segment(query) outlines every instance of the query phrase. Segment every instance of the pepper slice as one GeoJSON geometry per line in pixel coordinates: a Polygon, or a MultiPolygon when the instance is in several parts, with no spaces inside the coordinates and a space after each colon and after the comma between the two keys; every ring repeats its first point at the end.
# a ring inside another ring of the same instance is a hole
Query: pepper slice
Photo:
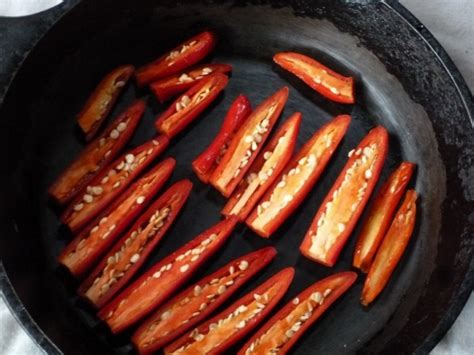
{"type": "Polygon", "coordinates": [[[236,132],[240,127],[252,111],[251,105],[249,99],[244,95],[239,95],[230,106],[223,123],[219,132],[211,144],[193,161],[192,166],[194,171],[200,180],[205,183],[208,183],[210,175],[216,168],[227,149],[236,132]]]}
{"type": "Polygon", "coordinates": [[[298,53],[290,52],[277,53],[273,58],[274,62],[295,75],[320,94],[329,99],[336,102],[350,104],[354,103],[354,81],[352,77],[345,77],[339,74],[310,57],[298,53]]]}
{"type": "Polygon", "coordinates": [[[91,274],[81,285],[77,292],[95,306],[99,308],[109,301],[134,275],[163,237],[178,215],[189,195],[193,184],[188,180],[182,180],[171,186],[161,197],[156,200],[112,249],[102,260],[91,274]]]}
{"type": "Polygon", "coordinates": [[[375,186],[383,165],[388,149],[388,134],[384,127],[378,126],[369,132],[355,149],[349,152],[349,159],[326,197],[322,203],[300,247],[301,253],[308,258],[327,266],[333,266],[359,218],[375,186]]]}
{"type": "Polygon", "coordinates": [[[58,204],[63,205],[68,202],[82,189],[87,185],[94,176],[112,160],[129,140],[134,132],[142,116],[145,109],[145,100],[137,100],[131,105],[114,120],[101,135],[87,145],[81,153],[57,179],[51,186],[48,191],[50,197],[58,204]]]}
{"type": "Polygon", "coordinates": [[[184,72],[173,75],[154,82],[150,84],[150,88],[160,103],[163,103],[169,99],[187,90],[212,73],[218,72],[225,74],[232,71],[232,66],[225,64],[204,64],[184,72]]]}
{"type": "Polygon", "coordinates": [[[293,159],[287,165],[281,174],[264,196],[246,221],[247,225],[260,236],[267,238],[272,235],[297,208],[314,186],[345,134],[352,118],[347,115],[339,115],[320,128],[305,144],[293,159]]]}
{"type": "Polygon", "coordinates": [[[228,149],[224,155],[220,163],[210,177],[210,183],[226,197],[230,196],[245,174],[248,170],[258,154],[276,122],[287,101],[289,91],[286,86],[275,93],[258,106],[255,111],[251,114],[237,132],[228,149]]]}
{"type": "Polygon", "coordinates": [[[110,246],[130,223],[136,218],[171,175],[176,163],[174,159],[168,158],[159,164],[143,177],[138,180],[128,189],[126,193],[96,218],[77,236],[67,245],[58,258],[59,263],[65,266],[74,276],[79,277],[92,267],[99,257],[108,250],[110,246]]]}
{"type": "Polygon", "coordinates": [[[284,123],[276,134],[272,138],[252,165],[245,177],[239,184],[236,190],[222,210],[222,214],[226,216],[233,215],[237,215],[243,222],[260,198],[277,178],[291,157],[295,146],[301,121],[301,113],[294,114],[284,123]]]}
{"type": "Polygon", "coordinates": [[[88,141],[93,138],[105,119],[107,117],[123,89],[134,72],[134,67],[131,65],[124,65],[116,68],[103,78],[86,102],[83,108],[77,117],[78,124],[85,135],[86,140],[88,141]]]}
{"type": "Polygon", "coordinates": [[[319,281],[307,288],[286,305],[268,321],[263,326],[242,348],[237,355],[264,354],[286,354],[296,342],[312,324],[318,320],[327,309],[341,296],[351,287],[357,278],[357,274],[353,272],[341,272],[328,277],[319,281]]]}
{"type": "Polygon", "coordinates": [[[157,117],[155,124],[156,130],[170,138],[174,137],[186,127],[217,98],[218,94],[224,89],[228,82],[228,77],[220,73],[214,73],[201,81],[187,91],[172,103],[167,110],[157,117]]]}
{"type": "Polygon", "coordinates": [[[364,272],[367,273],[379,246],[390,225],[397,206],[411,178],[415,165],[409,162],[402,162],[400,166],[396,169],[381,188],[365,222],[363,226],[356,245],[353,262],[353,266],[360,269],[364,272]]]}
{"type": "Polygon", "coordinates": [[[143,86],[153,81],[178,73],[187,68],[195,64],[207,56],[211,52],[214,47],[216,42],[216,38],[215,34],[209,31],[205,31],[185,41],[170,51],[169,51],[154,61],[140,68],[136,72],[136,81],[139,86],[143,86]]]}
{"type": "Polygon", "coordinates": [[[111,302],[99,311],[98,316],[106,322],[113,333],[117,333],[132,325],[149,313],[158,306],[177,290],[182,284],[186,282],[205,261],[221,248],[230,235],[237,223],[237,219],[229,218],[214,225],[159,262],[123,291],[111,302]]]}
{"type": "Polygon", "coordinates": [[[109,165],[91,181],[87,187],[83,189],[64,212],[61,217],[61,221],[68,226],[71,231],[75,233],[82,227],[91,220],[116,197],[126,190],[126,189],[136,176],[141,172],[167,147],[169,141],[165,136],[160,136],[126,153],[109,165]]]}
{"type": "Polygon", "coordinates": [[[166,344],[175,339],[203,320],[221,305],[245,283],[270,262],[276,256],[276,250],[272,247],[267,247],[248,254],[232,261],[212,274],[194,284],[159,308],[151,317],[147,319],[133,335],[132,341],[140,354],[155,352],[166,344]]]}
{"type": "Polygon", "coordinates": [[[187,333],[165,348],[165,354],[223,354],[227,349],[254,329],[267,315],[276,305],[283,296],[290,285],[294,275],[294,269],[290,267],[284,269],[244,296],[238,301],[220,313],[191,331],[187,333]]]}

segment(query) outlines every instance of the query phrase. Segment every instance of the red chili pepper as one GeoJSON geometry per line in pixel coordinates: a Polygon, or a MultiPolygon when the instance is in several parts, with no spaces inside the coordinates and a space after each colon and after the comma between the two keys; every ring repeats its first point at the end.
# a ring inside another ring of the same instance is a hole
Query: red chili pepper
{"type": "Polygon", "coordinates": [[[222,354],[238,341],[254,329],[271,311],[283,296],[290,285],[294,275],[294,269],[290,267],[282,270],[278,273],[220,313],[202,324],[190,332],[187,333],[165,348],[165,354],[222,354]]]}
{"type": "Polygon", "coordinates": [[[145,100],[137,100],[131,105],[114,120],[100,136],[88,144],[82,152],[56,180],[51,186],[48,191],[50,197],[58,204],[63,205],[68,202],[82,189],[90,182],[92,178],[112,160],[129,140],[134,132],[142,116],[145,109],[145,100]]]}
{"type": "Polygon", "coordinates": [[[82,131],[84,132],[86,140],[89,140],[93,138],[111,110],[127,82],[134,72],[134,67],[130,65],[125,65],[116,68],[103,78],[86,102],[83,108],[77,118],[78,123],[82,131]]]}
{"type": "Polygon", "coordinates": [[[225,74],[232,71],[232,66],[225,64],[204,64],[181,73],[176,74],[151,83],[150,88],[158,100],[162,103],[175,96],[187,90],[212,73],[218,72],[225,74]]]}
{"type": "Polygon", "coordinates": [[[270,133],[286,103],[289,91],[287,87],[284,87],[268,98],[253,111],[237,132],[229,147],[223,157],[220,163],[210,177],[210,183],[226,197],[230,196],[245,174],[258,154],[270,133]]]}
{"type": "Polygon", "coordinates": [[[367,273],[379,246],[390,225],[397,206],[408,184],[413,172],[415,165],[409,162],[402,162],[400,166],[396,169],[381,188],[372,207],[370,209],[368,217],[363,226],[357,242],[354,255],[353,266],[360,269],[364,272],[367,273]]]}
{"type": "Polygon", "coordinates": [[[372,302],[382,291],[389,280],[392,274],[407,246],[413,232],[416,216],[416,203],[417,195],[415,190],[408,190],[401,206],[397,212],[389,229],[379,249],[371,266],[364,284],[361,300],[362,304],[366,306],[372,302]]]}
{"type": "Polygon", "coordinates": [[[139,86],[143,86],[153,81],[178,73],[202,60],[204,58],[211,52],[215,45],[216,41],[216,37],[214,33],[207,31],[205,31],[185,41],[181,44],[163,55],[156,60],[140,68],[136,72],[136,81],[139,86]]]}
{"type": "Polygon", "coordinates": [[[333,119],[318,130],[305,144],[293,159],[287,164],[282,173],[261,199],[257,207],[246,221],[247,225],[259,235],[266,238],[272,235],[297,208],[314,186],[345,134],[350,123],[351,119],[349,115],[341,115],[333,119]]]}
{"type": "Polygon", "coordinates": [[[349,153],[349,159],[326,197],[322,203],[300,247],[301,253],[308,258],[327,266],[333,266],[355,226],[375,186],[383,165],[388,149],[388,134],[384,127],[378,126],[370,131],[355,149],[349,153]]]}
{"type": "Polygon", "coordinates": [[[290,159],[296,144],[297,137],[301,121],[301,113],[295,113],[285,122],[265,147],[252,165],[248,172],[222,210],[222,214],[226,216],[233,215],[237,215],[241,221],[245,220],[260,198],[278,177],[281,172],[290,159]]]}
{"type": "Polygon", "coordinates": [[[202,279],[173,298],[155,312],[152,316],[147,319],[133,335],[132,340],[139,353],[144,354],[155,352],[162,347],[202,321],[221,305],[245,283],[270,262],[276,256],[276,250],[270,246],[248,254],[232,261],[212,274],[202,279]]]}
{"type": "Polygon", "coordinates": [[[352,77],[345,77],[339,74],[310,57],[298,53],[290,52],[277,53],[273,58],[274,62],[295,75],[316,91],[325,97],[333,101],[337,102],[350,104],[354,103],[354,81],[352,77]]]}
{"type": "Polygon", "coordinates": [[[192,183],[188,180],[181,180],[173,185],[151,205],[145,213],[140,217],[123,237],[119,240],[108,254],[102,260],[86,280],[81,285],[78,291],[80,295],[86,299],[97,308],[102,307],[130,280],[161,240],[180,212],[192,189],[192,183]]]}
{"type": "Polygon", "coordinates": [[[224,89],[228,82],[228,77],[220,73],[215,73],[202,80],[174,101],[167,110],[157,117],[155,124],[157,130],[170,138],[174,137],[186,127],[217,98],[218,94],[224,89]]]}
{"type": "Polygon", "coordinates": [[[271,354],[275,353],[286,354],[296,342],[312,324],[316,322],[331,305],[350,288],[357,278],[357,274],[353,272],[341,272],[328,277],[315,283],[306,289],[285,306],[268,321],[260,329],[242,348],[237,355],[266,354],[271,354]]]}
{"type": "Polygon", "coordinates": [[[141,212],[152,198],[170,177],[176,163],[174,159],[168,158],[159,164],[143,177],[138,180],[129,188],[125,194],[118,199],[113,204],[97,217],[77,236],[67,245],[58,258],[59,263],[65,266],[74,276],[78,277],[82,275],[91,268],[101,255],[105,253],[111,245],[123,231],[141,212]]]}
{"type": "Polygon", "coordinates": [[[208,147],[193,161],[192,166],[194,171],[200,180],[205,183],[208,183],[210,176],[220,162],[220,160],[225,153],[232,139],[242,124],[252,111],[250,102],[245,95],[239,95],[230,106],[220,130],[216,137],[208,147]]]}
{"type": "Polygon", "coordinates": [[[167,147],[169,141],[165,136],[160,136],[126,153],[109,165],[90,182],[87,187],[83,189],[64,212],[61,217],[61,221],[68,226],[71,231],[75,233],[89,222],[103,210],[116,197],[123,193],[136,176],[141,172],[167,147]]]}
{"type": "Polygon", "coordinates": [[[157,263],[143,275],[123,291],[111,302],[99,311],[98,316],[106,322],[113,333],[117,333],[127,328],[148,314],[161,304],[192,276],[197,269],[210,257],[221,248],[232,232],[237,222],[236,218],[229,218],[214,225],[174,252],[157,263]]]}

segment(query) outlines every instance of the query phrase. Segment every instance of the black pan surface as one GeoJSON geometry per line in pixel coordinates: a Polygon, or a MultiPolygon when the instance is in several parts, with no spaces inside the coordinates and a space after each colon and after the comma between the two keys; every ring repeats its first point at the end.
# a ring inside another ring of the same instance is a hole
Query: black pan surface
{"type": "MultiPolygon", "coordinates": [[[[193,192],[182,214],[142,270],[148,267],[220,219],[219,212],[225,201],[217,192],[202,184],[190,171],[191,160],[210,142],[231,102],[240,93],[247,94],[255,106],[283,85],[290,86],[290,97],[279,123],[296,111],[303,112],[303,122],[298,141],[298,147],[335,114],[351,113],[352,121],[349,131],[329,166],[314,189],[292,218],[269,240],[263,240],[241,225],[223,250],[199,273],[200,277],[218,268],[233,258],[266,245],[274,245],[279,252],[275,261],[232,299],[238,298],[283,267],[293,265],[298,271],[284,302],[315,281],[334,272],[350,269],[353,250],[359,225],[333,270],[311,262],[299,255],[298,247],[319,205],[343,166],[348,153],[373,126],[381,124],[390,132],[390,149],[381,180],[404,158],[418,164],[415,187],[420,194],[419,217],[411,243],[389,285],[375,304],[365,310],[358,302],[364,277],[305,335],[293,351],[298,354],[373,353],[405,353],[429,351],[456,317],[472,288],[473,270],[471,258],[474,217],[474,191],[472,99],[452,64],[442,51],[434,52],[429,34],[422,36],[412,24],[416,22],[395,2],[260,1],[235,3],[230,1],[173,3],[158,1],[137,4],[125,1],[83,2],[76,6],[74,1],[65,4],[65,9],[73,8],[56,23],[25,60],[9,89],[0,110],[1,140],[8,154],[2,168],[2,216],[0,252],[6,271],[25,306],[46,335],[65,353],[129,353],[127,334],[113,338],[92,314],[74,295],[75,284],[57,269],[55,258],[71,237],[60,226],[55,209],[48,204],[45,192],[48,186],[82,147],[74,117],[99,79],[114,66],[125,63],[144,64],[181,40],[205,28],[211,28],[219,34],[220,42],[211,60],[233,64],[234,69],[230,83],[221,97],[201,118],[174,141],[164,155],[176,157],[178,163],[170,183],[182,178],[190,178],[194,183],[193,192]],[[281,50],[299,51],[315,57],[342,73],[357,77],[357,105],[347,106],[327,102],[296,79],[272,65],[271,56],[281,50]]],[[[135,146],[154,135],[153,118],[166,107],[150,97],[146,114],[130,146],[135,146]]],[[[135,98],[150,95],[146,90],[138,90],[132,85],[127,89],[111,116],[116,114],[135,98]]]]}

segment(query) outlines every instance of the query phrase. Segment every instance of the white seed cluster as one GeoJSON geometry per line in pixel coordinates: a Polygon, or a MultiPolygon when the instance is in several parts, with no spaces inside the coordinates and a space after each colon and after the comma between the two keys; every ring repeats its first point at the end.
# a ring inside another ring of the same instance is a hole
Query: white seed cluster
{"type": "Polygon", "coordinates": [[[197,42],[198,41],[194,40],[187,44],[183,44],[180,49],[172,51],[169,54],[166,58],[166,60],[171,61],[168,65],[169,66],[173,64],[174,64],[174,60],[181,54],[182,54],[197,43],[197,42]]]}

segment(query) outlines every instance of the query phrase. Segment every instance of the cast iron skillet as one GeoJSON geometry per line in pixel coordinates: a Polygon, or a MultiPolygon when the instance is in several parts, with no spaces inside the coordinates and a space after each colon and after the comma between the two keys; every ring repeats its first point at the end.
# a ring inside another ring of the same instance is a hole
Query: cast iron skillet
{"type": "MultiPolygon", "coordinates": [[[[188,177],[195,182],[194,191],[182,215],[144,269],[218,220],[223,198],[196,180],[190,169],[190,162],[210,141],[231,101],[241,92],[248,94],[254,105],[283,85],[290,85],[290,97],[283,118],[297,110],[303,113],[303,125],[299,138],[300,145],[330,117],[340,113],[350,113],[353,118],[349,131],[331,164],[307,200],[271,240],[263,240],[243,227],[238,228],[233,238],[202,272],[214,270],[236,256],[265,245],[275,245],[280,253],[271,266],[242,291],[240,296],[283,266],[294,265],[298,272],[285,301],[319,278],[350,267],[355,236],[344,250],[340,261],[333,270],[313,263],[298,255],[298,246],[319,204],[343,165],[348,152],[373,125],[382,124],[391,132],[390,152],[383,171],[383,180],[401,159],[413,160],[418,166],[415,186],[420,195],[418,221],[413,239],[389,286],[373,306],[365,309],[358,303],[363,277],[300,342],[294,352],[299,354],[359,352],[368,353],[426,353],[434,346],[456,318],[472,289],[474,275],[471,257],[474,216],[474,169],[472,165],[474,146],[472,97],[454,65],[440,46],[415,18],[395,1],[257,1],[253,2],[211,1],[194,2],[152,1],[114,1],[69,1],[50,12],[23,19],[2,19],[0,33],[8,34],[9,41],[2,41],[0,136],[2,150],[0,250],[5,269],[21,301],[44,334],[43,338],[32,321],[25,320],[26,327],[51,354],[59,351],[48,339],[66,353],[87,353],[130,352],[126,335],[113,338],[74,296],[74,283],[57,270],[55,257],[70,237],[60,226],[54,210],[48,206],[45,191],[54,178],[82,148],[73,117],[103,74],[118,64],[129,63],[140,65],[156,57],[165,49],[204,28],[213,28],[221,38],[213,60],[231,63],[235,68],[229,85],[217,104],[212,106],[200,120],[175,140],[164,156],[177,156],[178,164],[172,180],[188,177]],[[357,106],[345,106],[327,102],[298,81],[272,65],[271,56],[279,50],[296,50],[317,57],[340,72],[357,78],[357,106]],[[48,28],[47,32],[30,53],[30,48],[48,28]]],[[[164,108],[151,97],[146,115],[132,143],[136,145],[153,135],[153,117],[164,108]]],[[[135,97],[148,94],[131,86],[120,101],[115,114],[135,97]]],[[[13,294],[6,294],[10,304],[15,303],[13,294]]],[[[23,318],[19,303],[15,310],[23,318]]]]}

